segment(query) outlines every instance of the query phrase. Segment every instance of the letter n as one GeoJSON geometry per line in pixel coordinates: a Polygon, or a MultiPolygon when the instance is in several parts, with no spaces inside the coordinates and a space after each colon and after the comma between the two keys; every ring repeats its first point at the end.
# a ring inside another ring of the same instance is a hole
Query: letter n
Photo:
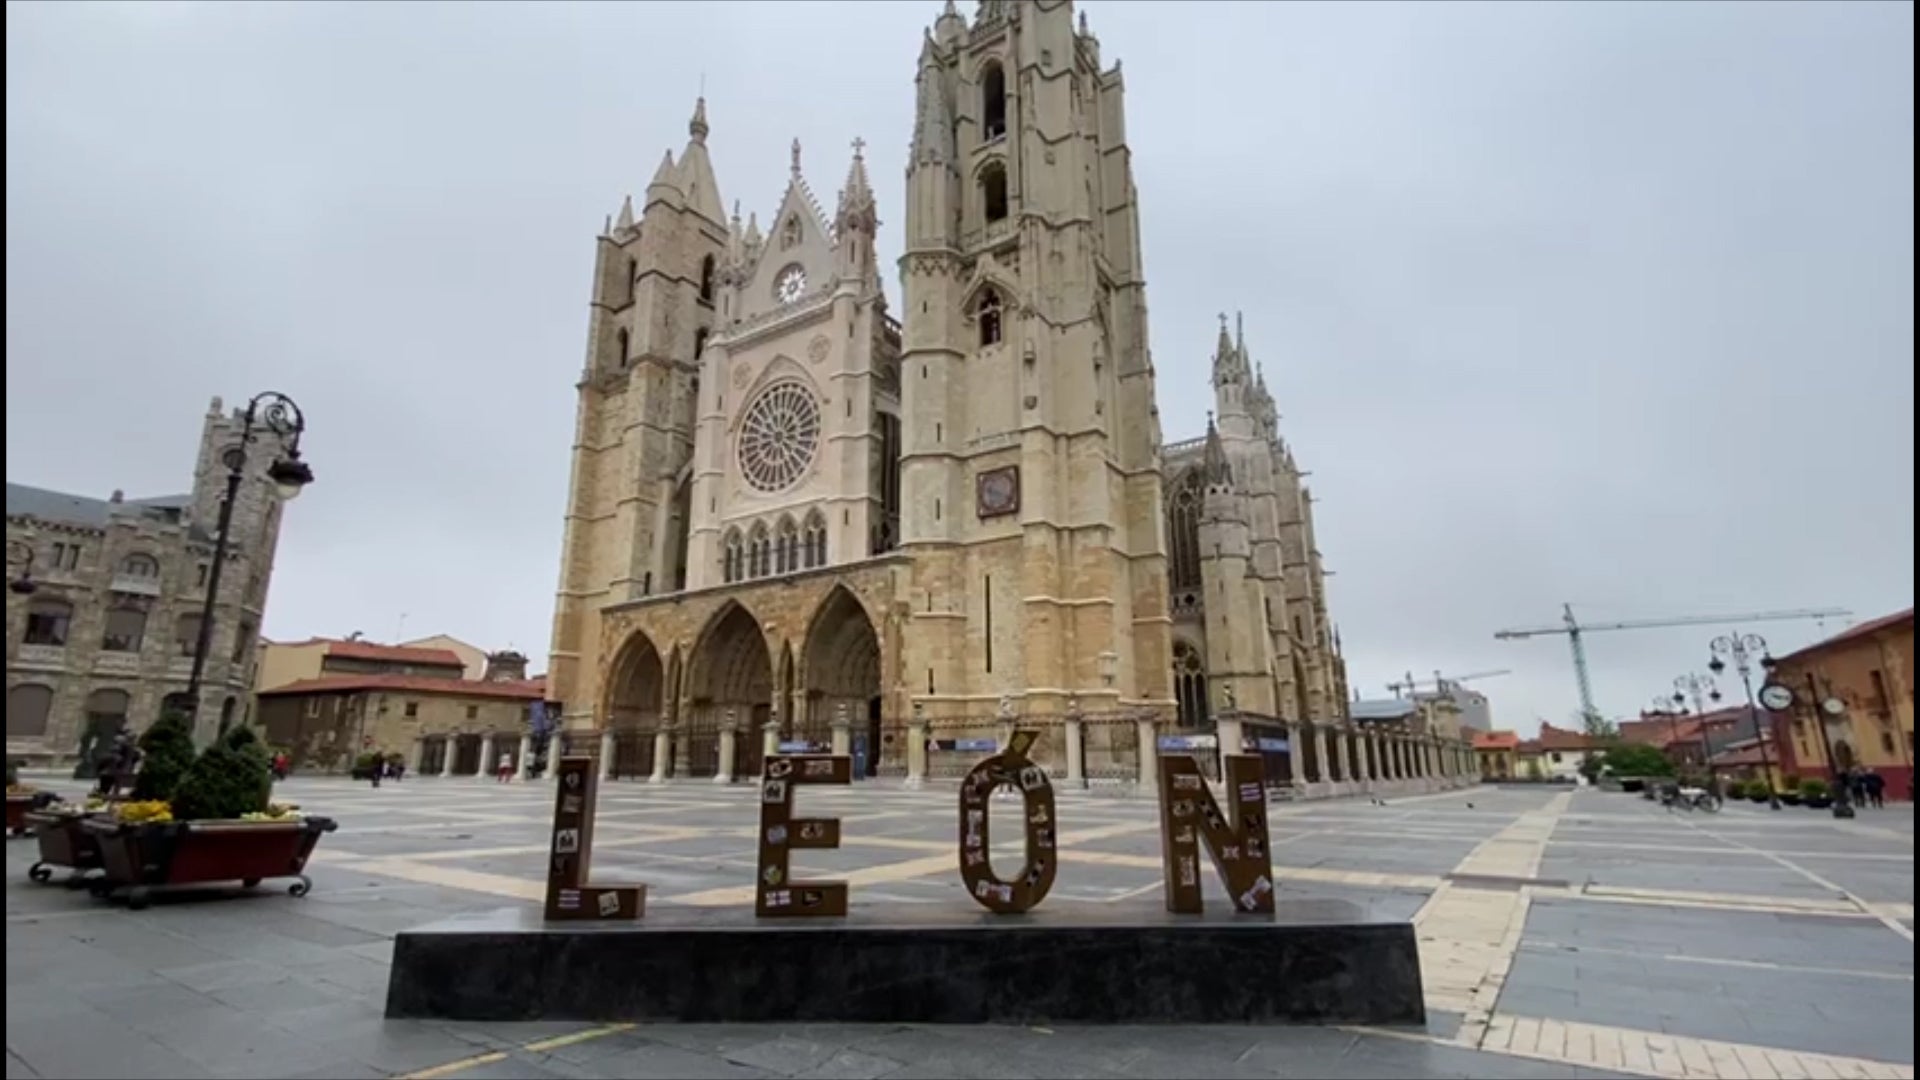
{"type": "Polygon", "coordinates": [[[1267,820],[1263,761],[1256,755],[1225,755],[1229,817],[1216,803],[1194,758],[1184,755],[1159,757],[1159,777],[1166,907],[1170,912],[1196,914],[1204,910],[1198,867],[1199,847],[1203,841],[1238,912],[1271,914],[1275,908],[1267,820]]]}

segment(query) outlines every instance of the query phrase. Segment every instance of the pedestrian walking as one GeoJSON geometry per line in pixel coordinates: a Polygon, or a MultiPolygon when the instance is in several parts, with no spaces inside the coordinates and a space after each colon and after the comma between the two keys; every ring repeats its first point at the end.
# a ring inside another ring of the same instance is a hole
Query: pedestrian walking
{"type": "Polygon", "coordinates": [[[497,765],[497,780],[501,783],[508,783],[512,778],[514,767],[513,755],[510,751],[500,754],[497,765]]]}
{"type": "Polygon", "coordinates": [[[1867,799],[1872,807],[1877,809],[1884,808],[1884,794],[1885,780],[1876,772],[1868,771],[1863,778],[1863,782],[1867,799]]]}

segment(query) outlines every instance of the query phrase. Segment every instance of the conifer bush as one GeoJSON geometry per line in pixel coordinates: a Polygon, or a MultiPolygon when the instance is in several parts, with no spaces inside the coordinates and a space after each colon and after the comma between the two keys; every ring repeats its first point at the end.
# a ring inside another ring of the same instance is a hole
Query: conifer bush
{"type": "Polygon", "coordinates": [[[195,751],[192,735],[192,722],[188,716],[178,711],[168,709],[137,739],[142,756],[132,792],[132,798],[141,801],[164,801],[169,799],[195,761],[195,751]]]}
{"type": "Polygon", "coordinates": [[[199,755],[181,781],[172,798],[173,815],[176,820],[229,820],[263,812],[267,809],[272,782],[269,758],[254,731],[245,724],[231,728],[199,755]]]}

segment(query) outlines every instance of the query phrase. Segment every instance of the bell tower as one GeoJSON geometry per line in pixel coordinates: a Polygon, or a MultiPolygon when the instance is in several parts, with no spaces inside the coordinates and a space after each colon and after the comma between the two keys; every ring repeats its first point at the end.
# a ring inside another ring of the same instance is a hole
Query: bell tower
{"type": "Polygon", "coordinates": [[[1071,698],[1086,710],[1170,705],[1170,634],[1154,390],[1135,193],[1125,132],[1124,85],[1119,65],[1102,70],[1098,42],[1067,0],[984,0],[969,23],[950,2],[922,43],[907,184],[906,251],[901,261],[904,294],[902,544],[914,558],[905,679],[931,715],[986,711],[1010,696],[1029,714],[1063,712],[1071,698]]]}

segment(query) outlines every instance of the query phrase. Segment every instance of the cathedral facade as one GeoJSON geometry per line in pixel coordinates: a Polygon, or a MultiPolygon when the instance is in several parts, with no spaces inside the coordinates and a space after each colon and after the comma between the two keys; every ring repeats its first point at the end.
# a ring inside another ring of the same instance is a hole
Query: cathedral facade
{"type": "Polygon", "coordinates": [[[1091,737],[1072,724],[1073,772],[1093,753],[1139,761],[1151,730],[1207,730],[1222,711],[1296,723],[1344,719],[1345,677],[1330,630],[1308,496],[1244,344],[1223,332],[1213,368],[1219,418],[1203,440],[1162,446],[1120,66],[1102,67],[1099,43],[1066,0],[985,0],[970,20],[948,5],[921,43],[907,180],[899,314],[889,311],[874,241],[880,215],[857,140],[831,212],[810,189],[797,142],[783,200],[766,223],[725,210],[708,153],[705,103],[696,106],[683,152],[665,155],[638,208],[629,200],[598,238],[549,680],[567,733],[600,733],[606,769],[617,775],[729,777],[757,772],[760,754],[795,743],[833,746],[867,774],[923,772],[927,727],[1127,717],[1091,737]]]}

